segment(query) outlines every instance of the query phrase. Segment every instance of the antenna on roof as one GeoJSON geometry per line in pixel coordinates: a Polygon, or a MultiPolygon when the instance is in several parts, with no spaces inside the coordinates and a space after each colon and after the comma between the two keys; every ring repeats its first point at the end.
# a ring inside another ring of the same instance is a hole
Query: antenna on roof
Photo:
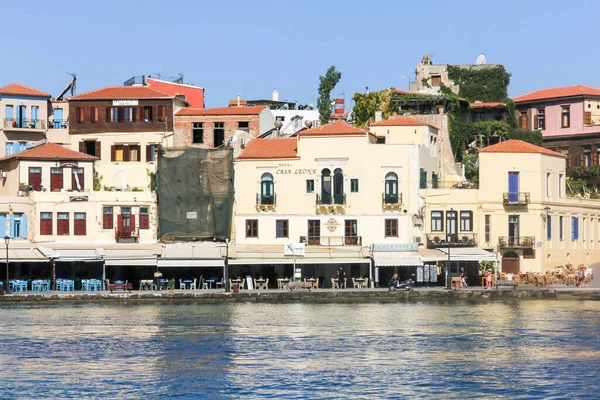
{"type": "Polygon", "coordinates": [[[71,95],[72,97],[75,93],[76,85],[76,74],[67,72],[67,74],[71,75],[72,76],[72,80],[62,92],[57,96],[56,100],[63,100],[64,95],[70,90],[71,95]]]}

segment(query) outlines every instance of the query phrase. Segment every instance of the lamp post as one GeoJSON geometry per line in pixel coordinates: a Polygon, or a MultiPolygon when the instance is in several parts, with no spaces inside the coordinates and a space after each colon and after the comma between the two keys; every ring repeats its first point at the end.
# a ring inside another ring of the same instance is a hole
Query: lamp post
{"type": "Polygon", "coordinates": [[[5,289],[5,293],[9,294],[11,293],[9,281],[9,254],[8,252],[9,248],[10,238],[7,234],[4,238],[6,249],[6,274],[5,289]]]}
{"type": "Polygon", "coordinates": [[[448,256],[447,263],[445,270],[445,276],[446,288],[451,290],[451,286],[449,280],[449,271],[451,259],[450,249],[451,242],[450,244],[451,238],[451,236],[447,236],[447,252],[448,256]]]}
{"type": "Polygon", "coordinates": [[[229,278],[228,280],[229,273],[228,254],[228,250],[230,239],[226,237],[225,241],[226,247],[226,254],[224,266],[224,283],[223,283],[225,290],[225,292],[229,292],[231,289],[229,286],[229,278]]]}
{"type": "Polygon", "coordinates": [[[410,84],[411,80],[409,75],[402,76],[403,79],[407,79],[408,81],[408,89],[410,92],[410,84]]]}

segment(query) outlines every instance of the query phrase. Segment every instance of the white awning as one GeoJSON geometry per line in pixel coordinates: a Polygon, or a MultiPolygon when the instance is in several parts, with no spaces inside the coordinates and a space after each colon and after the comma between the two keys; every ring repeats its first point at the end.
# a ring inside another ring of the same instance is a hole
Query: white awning
{"type": "Polygon", "coordinates": [[[52,257],[54,258],[59,262],[97,262],[103,260],[103,252],[99,249],[54,249],[52,257]]]}
{"type": "Polygon", "coordinates": [[[224,259],[188,259],[180,258],[170,259],[166,259],[158,258],[158,267],[208,267],[224,267],[224,259]]]}
{"type": "Polygon", "coordinates": [[[110,266],[120,265],[125,266],[157,266],[157,257],[153,249],[104,249],[105,257],[104,255],[105,265],[110,266]]]}
{"type": "MultiPolygon", "coordinates": [[[[311,264],[353,264],[370,263],[370,260],[366,258],[362,259],[325,258],[316,258],[296,257],[296,264],[304,264],[302,265],[311,264]]],[[[293,257],[285,258],[263,258],[259,259],[255,258],[239,259],[229,259],[229,265],[248,265],[281,264],[294,264],[294,260],[293,257]]]]}
{"type": "Polygon", "coordinates": [[[422,266],[423,264],[421,259],[421,255],[417,252],[399,251],[395,252],[374,252],[373,255],[375,261],[375,265],[379,267],[390,266],[422,266]]]}
{"type": "Polygon", "coordinates": [[[497,259],[495,254],[483,249],[479,248],[440,248],[439,250],[445,254],[447,260],[448,252],[449,251],[451,261],[496,261],[497,259]]]}
{"type": "Polygon", "coordinates": [[[447,260],[448,258],[447,254],[436,249],[433,249],[419,248],[419,253],[421,256],[421,260],[424,262],[434,262],[447,260]]]}
{"type": "MultiPolygon", "coordinates": [[[[41,252],[35,248],[9,248],[8,257],[9,263],[14,262],[45,262],[49,261],[47,257],[41,252]]],[[[6,263],[6,253],[4,248],[0,252],[0,263],[6,263]]]]}

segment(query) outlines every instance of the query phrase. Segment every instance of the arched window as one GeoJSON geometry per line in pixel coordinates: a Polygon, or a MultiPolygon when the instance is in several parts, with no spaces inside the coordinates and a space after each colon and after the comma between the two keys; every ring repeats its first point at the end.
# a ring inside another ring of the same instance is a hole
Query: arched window
{"type": "Polygon", "coordinates": [[[331,204],[332,185],[331,178],[331,173],[329,169],[326,168],[321,171],[321,186],[322,184],[321,193],[321,204],[331,204]]]}
{"type": "Polygon", "coordinates": [[[385,175],[385,191],[384,198],[385,204],[399,204],[398,183],[398,177],[396,173],[392,172],[385,175]]]}
{"type": "Polygon", "coordinates": [[[273,175],[269,173],[264,173],[261,177],[261,204],[270,205],[275,204],[274,183],[273,175]]]}
{"type": "Polygon", "coordinates": [[[340,168],[334,169],[333,186],[334,204],[344,204],[344,185],[343,172],[340,168]]]}

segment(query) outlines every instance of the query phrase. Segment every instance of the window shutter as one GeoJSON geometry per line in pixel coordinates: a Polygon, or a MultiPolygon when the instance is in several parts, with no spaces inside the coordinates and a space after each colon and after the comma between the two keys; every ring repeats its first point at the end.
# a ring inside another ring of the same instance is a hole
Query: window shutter
{"type": "Polygon", "coordinates": [[[592,123],[592,113],[588,111],[586,111],[585,114],[585,124],[587,125],[591,125],[592,123]]]}
{"type": "Polygon", "coordinates": [[[111,120],[111,107],[106,107],[105,112],[106,122],[110,122],[111,120]]]}
{"type": "Polygon", "coordinates": [[[132,231],[132,232],[136,230],[135,219],[135,214],[132,213],[130,217],[131,218],[130,231],[132,231]]]}
{"type": "Polygon", "coordinates": [[[142,122],[144,121],[144,108],[145,107],[141,106],[139,108],[139,121],[142,122]]]}
{"type": "Polygon", "coordinates": [[[117,217],[117,228],[119,232],[122,232],[123,230],[123,218],[122,214],[118,214],[117,217]]]}
{"type": "Polygon", "coordinates": [[[14,238],[15,234],[14,230],[15,226],[15,223],[14,214],[11,214],[10,217],[10,238],[14,238]]]}
{"type": "Polygon", "coordinates": [[[139,145],[137,145],[137,160],[135,161],[141,161],[141,146],[139,145]]]}
{"type": "Polygon", "coordinates": [[[598,165],[598,154],[599,153],[596,152],[592,153],[592,165],[598,165]]]}
{"type": "Polygon", "coordinates": [[[125,116],[124,107],[118,107],[118,122],[124,122],[125,118],[125,116]]]}
{"type": "Polygon", "coordinates": [[[6,214],[0,214],[0,237],[5,237],[6,235],[6,220],[7,222],[6,214]]]}
{"type": "Polygon", "coordinates": [[[580,154],[580,164],[578,165],[582,166],[586,165],[584,164],[585,158],[584,154],[580,154]]]}
{"type": "Polygon", "coordinates": [[[115,161],[115,145],[111,145],[111,161],[115,161]]]}
{"type": "Polygon", "coordinates": [[[84,141],[80,141],[79,144],[79,152],[84,153],[85,153],[85,143],[84,141]]]}
{"type": "Polygon", "coordinates": [[[129,145],[123,145],[123,161],[127,162],[130,161],[130,150],[129,145]]]}
{"type": "Polygon", "coordinates": [[[137,121],[136,116],[137,118],[137,109],[136,107],[132,107],[132,122],[136,122],[137,121]]]}
{"type": "Polygon", "coordinates": [[[534,128],[536,131],[539,127],[539,120],[537,115],[534,119],[534,128]]]}
{"type": "Polygon", "coordinates": [[[95,143],[95,156],[99,158],[101,158],[101,142],[97,140],[95,143]]]}
{"type": "Polygon", "coordinates": [[[568,154],[567,157],[567,166],[572,166],[572,154],[568,154]]]}
{"type": "Polygon", "coordinates": [[[146,145],[146,162],[148,162],[152,161],[152,153],[151,155],[152,150],[152,146],[150,145],[146,145]]]}
{"type": "Polygon", "coordinates": [[[23,214],[21,217],[21,235],[20,237],[24,239],[27,239],[28,221],[27,215],[23,214]]]}

